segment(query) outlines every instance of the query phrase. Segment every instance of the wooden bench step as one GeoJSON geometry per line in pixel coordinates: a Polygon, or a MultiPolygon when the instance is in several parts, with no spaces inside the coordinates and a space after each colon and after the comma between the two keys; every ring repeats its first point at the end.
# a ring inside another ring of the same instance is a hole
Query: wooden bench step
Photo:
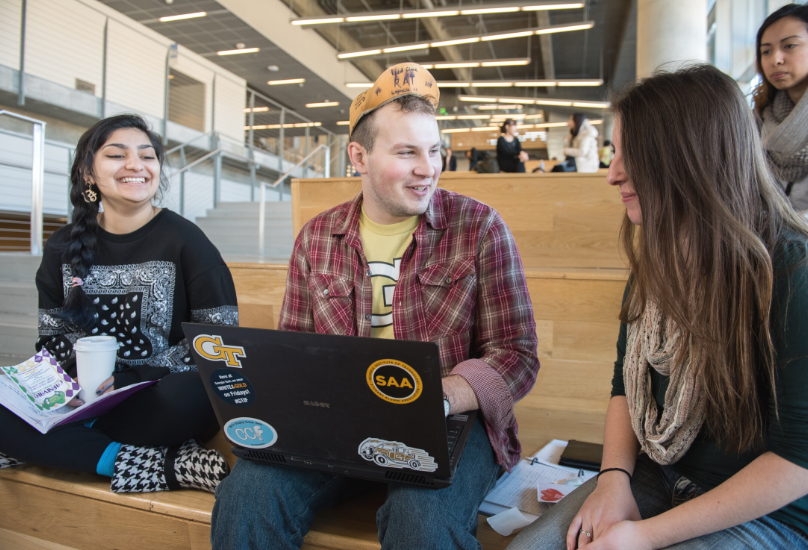
{"type": "MultiPolygon", "coordinates": [[[[91,549],[141,550],[145,548],[172,550],[209,550],[210,519],[214,496],[206,492],[189,490],[135,494],[117,494],[110,492],[108,478],[91,474],[78,473],[29,465],[0,470],[0,500],[3,504],[5,514],[0,515],[0,548],[91,549]],[[16,541],[23,541],[27,546],[18,546],[16,541]]],[[[376,509],[384,502],[385,492],[383,487],[376,491],[358,496],[323,511],[319,514],[305,540],[304,550],[376,550],[380,549],[375,522],[376,509]]],[[[484,517],[479,517],[478,538],[486,550],[504,549],[513,537],[501,537],[490,528],[484,517]]]]}

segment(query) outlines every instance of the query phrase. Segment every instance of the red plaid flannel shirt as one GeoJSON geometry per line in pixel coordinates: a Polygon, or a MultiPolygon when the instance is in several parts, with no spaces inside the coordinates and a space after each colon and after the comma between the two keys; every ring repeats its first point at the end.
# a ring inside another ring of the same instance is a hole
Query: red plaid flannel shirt
{"type": "MultiPolygon", "coordinates": [[[[509,470],[518,462],[521,452],[513,406],[533,388],[539,367],[534,316],[519,253],[509,229],[494,209],[473,199],[438,188],[414,233],[413,242],[404,254],[393,300],[393,319],[395,339],[437,342],[443,375],[462,375],[475,391],[490,441],[499,463],[509,470]]],[[[279,323],[279,330],[365,336],[371,336],[372,289],[368,263],[364,255],[359,230],[362,193],[352,200],[316,216],[305,225],[297,237],[290,262],[286,290],[279,323]]]]}

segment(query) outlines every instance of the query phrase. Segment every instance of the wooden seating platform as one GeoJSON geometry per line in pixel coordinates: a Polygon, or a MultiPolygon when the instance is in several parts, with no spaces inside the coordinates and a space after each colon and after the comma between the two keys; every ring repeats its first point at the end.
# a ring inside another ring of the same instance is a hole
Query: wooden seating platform
{"type": "MultiPolygon", "coordinates": [[[[541,367],[535,387],[515,408],[524,455],[532,454],[553,438],[601,442],[619,326],[618,313],[627,275],[617,250],[617,230],[624,210],[616,191],[607,187],[603,174],[477,175],[458,174],[440,178],[443,186],[495,206],[513,231],[522,254],[538,332],[541,367]]],[[[0,471],[0,498],[4,513],[0,515],[0,548],[65,550],[78,549],[170,549],[197,550],[209,548],[210,516],[214,501],[213,495],[199,491],[117,495],[110,492],[108,478],[25,465],[0,471]]],[[[320,512],[305,540],[304,549],[379,549],[374,513],[386,497],[382,488],[320,512]]],[[[241,326],[276,328],[285,288],[287,265],[229,263],[237,289],[241,326]]],[[[329,180],[294,180],[293,195],[296,232],[314,214],[353,197],[358,190],[358,179],[340,178],[329,180]]],[[[478,537],[485,550],[503,550],[513,538],[497,535],[480,515],[478,537]]],[[[228,443],[220,432],[207,446],[221,449],[233,464],[228,443]]]]}

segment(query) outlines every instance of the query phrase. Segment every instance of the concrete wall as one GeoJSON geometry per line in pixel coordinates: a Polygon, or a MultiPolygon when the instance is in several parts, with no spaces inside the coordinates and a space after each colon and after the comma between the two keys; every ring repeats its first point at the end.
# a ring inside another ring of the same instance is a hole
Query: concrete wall
{"type": "Polygon", "coordinates": [[[21,0],[3,0],[0,4],[0,62],[12,68],[19,69],[20,49],[20,20],[22,4],[21,0]]]}
{"type": "MultiPolygon", "coordinates": [[[[71,90],[76,90],[76,78],[96,86],[94,92],[84,97],[101,99],[104,93],[104,29],[107,24],[106,87],[106,116],[122,112],[136,112],[146,116],[158,131],[164,114],[166,57],[173,42],[165,37],[95,0],[27,0],[25,52],[25,75],[71,90]]],[[[205,84],[206,132],[214,130],[242,142],[244,138],[244,108],[246,104],[246,81],[180,45],[169,65],[205,84]]],[[[19,70],[20,52],[21,0],[1,0],[0,5],[0,65],[19,70]]],[[[97,111],[96,116],[101,117],[101,107],[99,102],[97,111]]]]}
{"type": "MultiPolygon", "coordinates": [[[[95,95],[100,98],[103,76],[103,46],[105,17],[100,13],[75,0],[35,0],[27,2],[25,66],[26,73],[69,88],[76,88],[76,78],[95,85],[95,95]]],[[[19,15],[15,20],[19,22],[19,15]]]]}

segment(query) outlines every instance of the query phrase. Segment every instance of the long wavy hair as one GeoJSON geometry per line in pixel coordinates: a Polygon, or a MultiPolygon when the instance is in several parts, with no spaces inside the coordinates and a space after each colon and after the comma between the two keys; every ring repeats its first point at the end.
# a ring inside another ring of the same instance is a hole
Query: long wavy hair
{"type": "Polygon", "coordinates": [[[752,95],[754,108],[757,113],[762,117],[763,110],[772,102],[777,89],[767,80],[762,68],[761,51],[761,47],[762,37],[765,31],[773,24],[779,20],[787,17],[791,17],[801,20],[808,26],[808,5],[803,5],[791,3],[785,5],[768,16],[764,21],[757,33],[755,46],[756,64],[756,69],[760,79],[760,83],[753,91],[752,95]]]}
{"type": "MultiPolygon", "coordinates": [[[[772,256],[785,228],[807,236],[808,227],[790,206],[769,171],[751,110],[734,80],[710,65],[698,65],[671,73],[659,73],[632,86],[612,100],[614,114],[619,120],[626,175],[633,184],[642,212],[642,227],[636,226],[625,216],[620,236],[633,278],[619,318],[626,324],[639,319],[650,298],[675,322],[692,351],[700,351],[704,361],[694,366],[706,405],[705,426],[709,434],[731,453],[760,447],[766,428],[766,399],[775,387],[775,364],[770,326],[773,280],[772,256]]],[[[682,363],[688,356],[686,346],[674,358],[674,365],[682,363]]]]}
{"type": "Polygon", "coordinates": [[[572,138],[577,137],[583,124],[587,119],[585,115],[581,113],[574,113],[572,116],[574,126],[570,130],[570,143],[572,140],[572,138]]]}
{"type": "MultiPolygon", "coordinates": [[[[85,201],[84,193],[87,188],[87,181],[94,176],[93,168],[96,154],[116,130],[132,128],[142,131],[148,138],[154,148],[161,167],[159,192],[167,190],[167,181],[164,176],[162,169],[165,164],[165,152],[160,137],[151,131],[144,119],[136,115],[123,114],[107,118],[96,123],[81,136],[77,145],[70,175],[70,198],[73,208],[69,240],[63,252],[63,260],[70,265],[72,276],[85,280],[89,275],[97,245],[99,207],[103,199],[96,184],[92,184],[91,189],[98,194],[99,200],[92,202],[85,201]]],[[[74,326],[88,330],[93,326],[97,313],[94,305],[81,286],[73,286],[67,293],[59,316],[74,326]]]]}

